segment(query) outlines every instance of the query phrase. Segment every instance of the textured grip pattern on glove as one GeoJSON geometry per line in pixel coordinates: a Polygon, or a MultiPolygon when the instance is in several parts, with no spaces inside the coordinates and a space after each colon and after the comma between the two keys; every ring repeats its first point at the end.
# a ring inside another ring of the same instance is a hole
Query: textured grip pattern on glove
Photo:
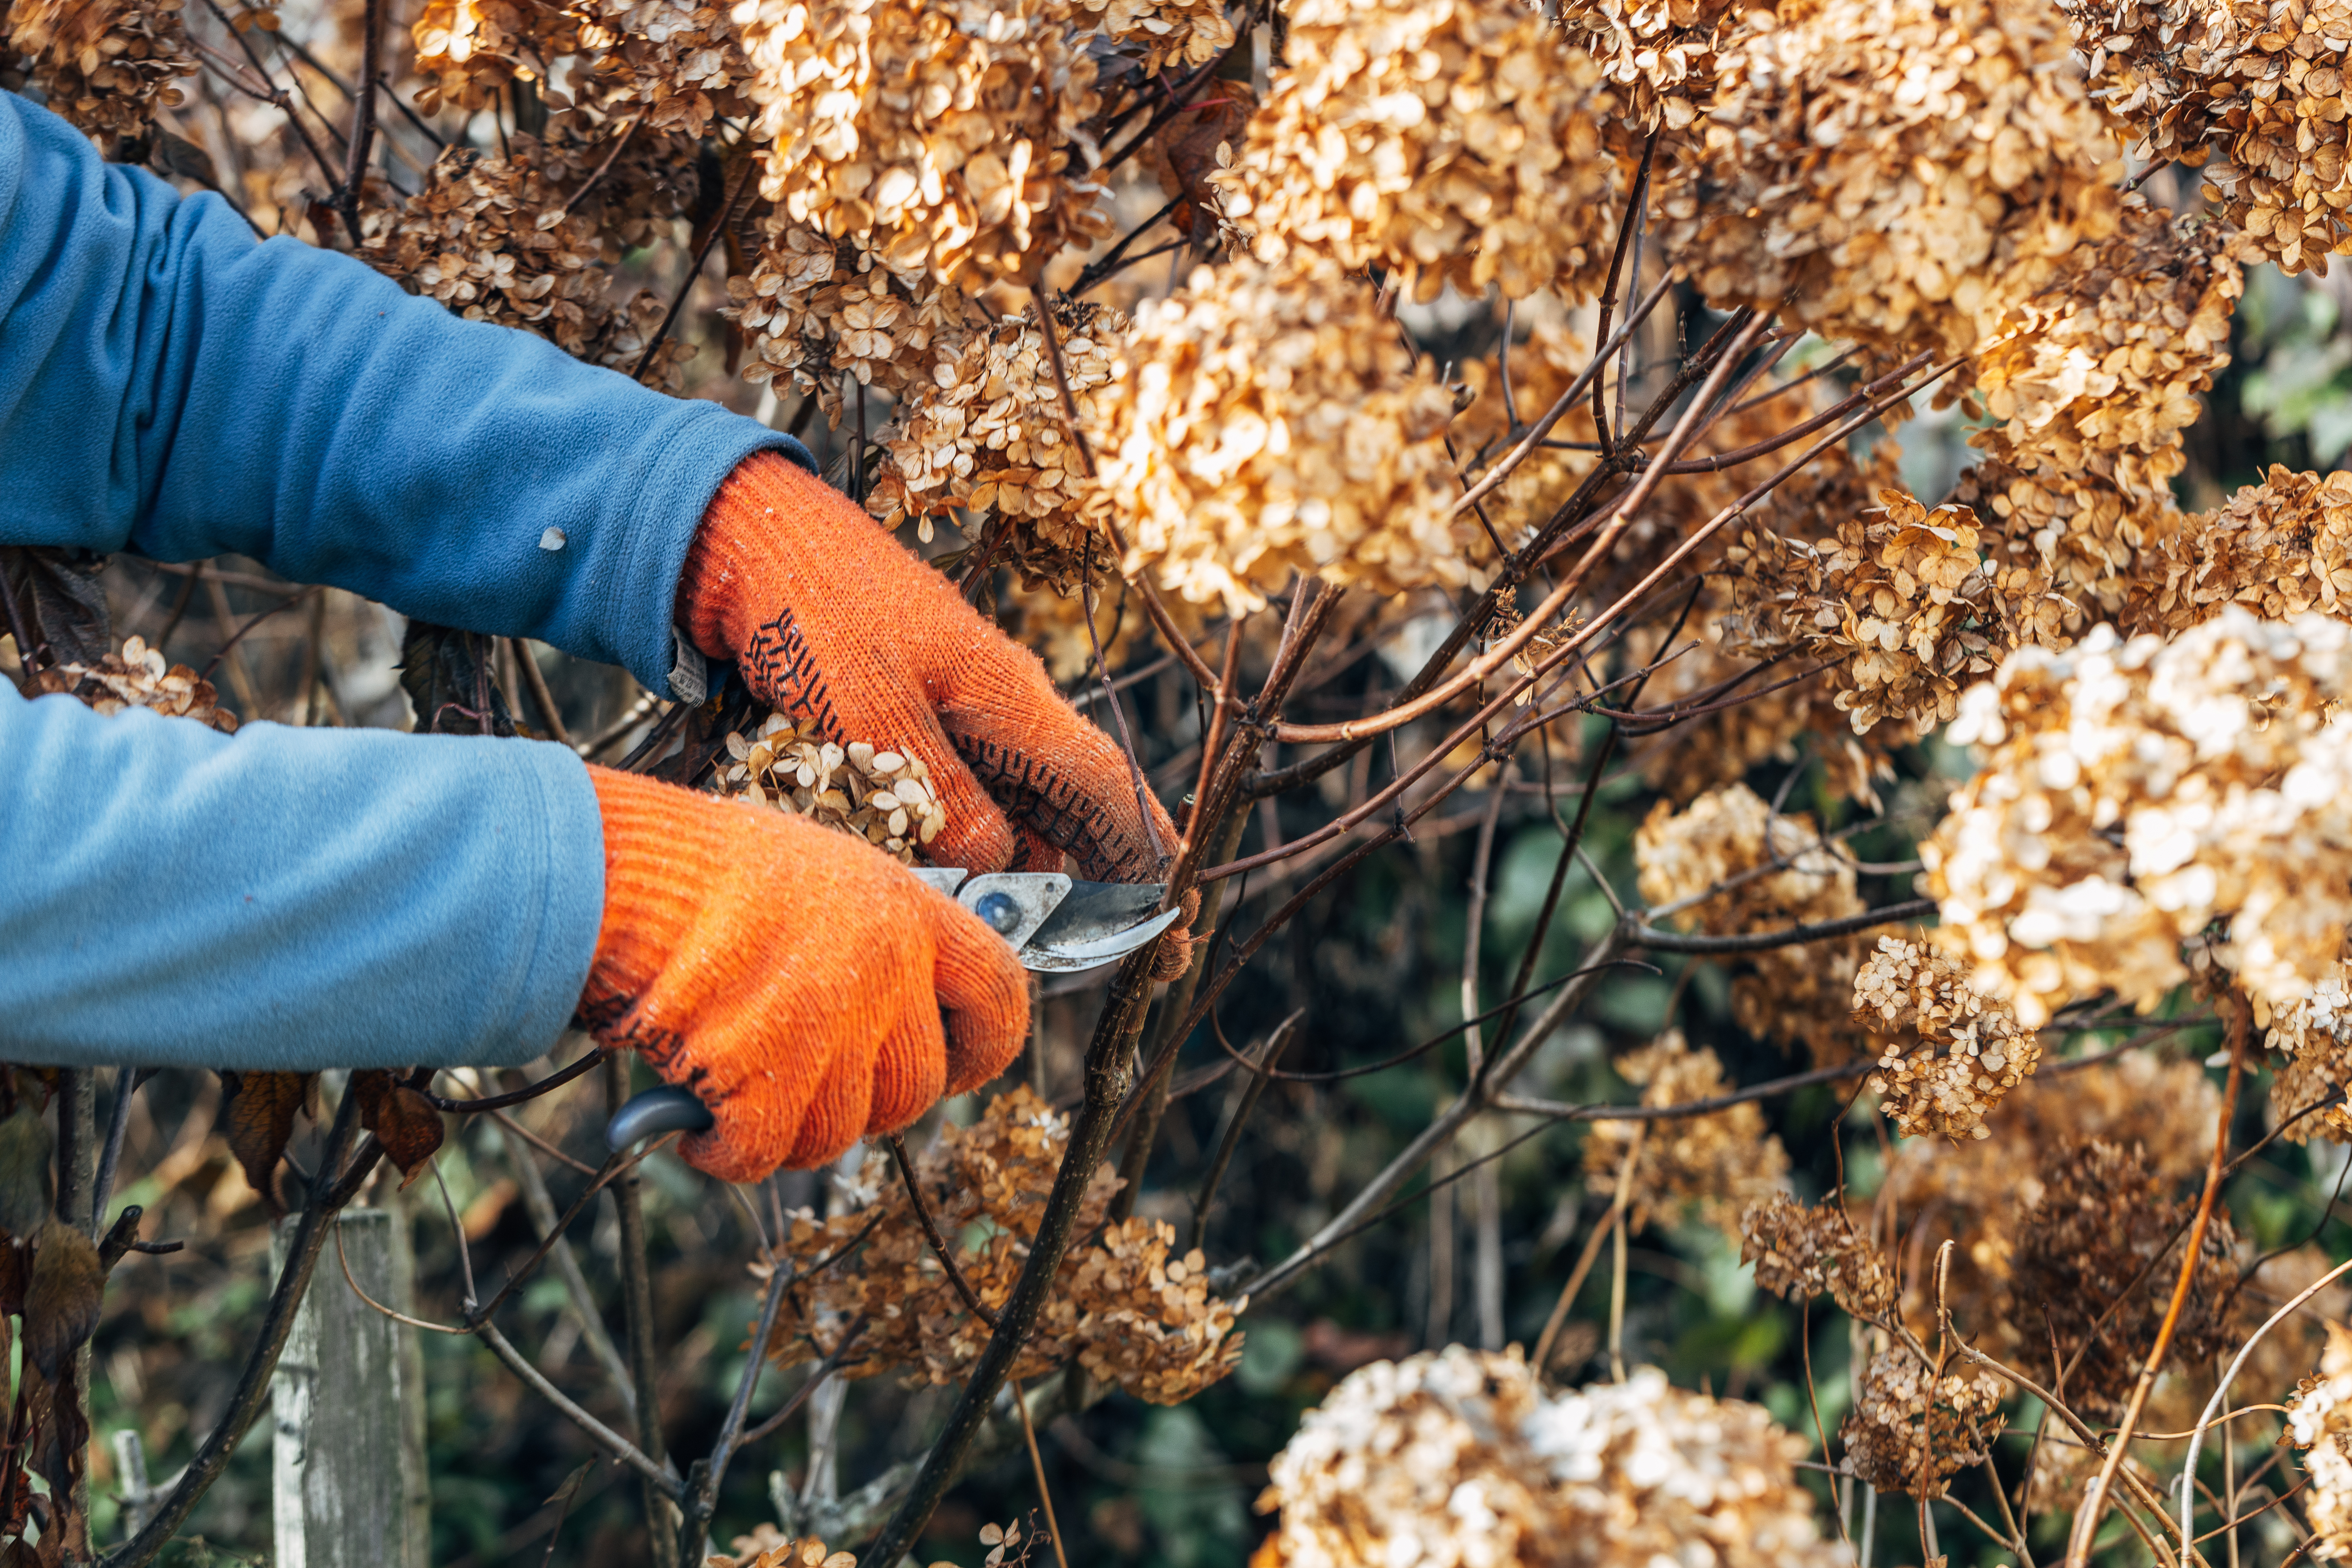
{"type": "Polygon", "coordinates": [[[860,840],[763,807],[727,803],[639,777],[591,767],[605,831],[606,908],[579,1019],[604,1044],[636,1049],[665,1081],[691,1089],[713,1111],[717,1125],[680,1144],[688,1163],[724,1181],[759,1181],[780,1164],[805,1168],[829,1162],[860,1137],[905,1127],[945,1093],[963,1092],[995,1076],[1018,1055],[1028,1033],[1028,985],[1008,946],[981,921],[860,840]]]}
{"type": "MultiPolygon", "coordinates": [[[[798,467],[765,452],[745,459],[719,489],[690,552],[679,588],[679,620],[706,656],[735,659],[751,689],[778,710],[836,742],[866,742],[921,757],[949,816],[945,831],[928,847],[930,859],[971,869],[1049,868],[1066,851],[1089,879],[1148,881],[1160,875],[1180,839],[1157,801],[1139,802],[1128,761],[1113,741],[1064,701],[1037,658],[978,615],[940,574],[910,554],[851,501],[798,467]]],[[[1181,971],[1189,951],[1185,941],[1175,935],[1161,942],[1157,966],[1163,978],[1181,971]]]]}

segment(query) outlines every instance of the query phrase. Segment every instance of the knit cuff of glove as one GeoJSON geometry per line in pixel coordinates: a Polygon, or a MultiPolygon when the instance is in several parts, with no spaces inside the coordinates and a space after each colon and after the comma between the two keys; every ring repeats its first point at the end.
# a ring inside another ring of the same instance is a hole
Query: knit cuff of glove
{"type": "Polygon", "coordinates": [[[730,661],[751,644],[758,629],[749,585],[798,583],[814,591],[822,587],[825,541],[845,527],[877,528],[846,497],[778,453],[760,451],[745,458],[723,481],[709,505],[688,552],[677,590],[677,621],[704,656],[730,661]]]}
{"type": "MultiPolygon", "coordinates": [[[[592,765],[588,770],[604,833],[604,907],[579,1019],[593,1030],[607,1033],[654,986],[669,955],[687,945],[703,901],[681,890],[695,889],[711,867],[726,864],[730,847],[720,823],[703,813],[678,811],[678,789],[646,778],[592,765]]],[[[608,1038],[606,1043],[625,1043],[643,1052],[658,1071],[679,1044],[672,1032],[641,1019],[628,1026],[626,1039],[608,1038]]]]}

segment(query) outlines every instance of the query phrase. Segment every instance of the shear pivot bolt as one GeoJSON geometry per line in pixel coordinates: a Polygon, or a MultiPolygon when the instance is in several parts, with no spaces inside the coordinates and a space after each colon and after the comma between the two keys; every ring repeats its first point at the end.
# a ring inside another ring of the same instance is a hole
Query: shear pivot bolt
{"type": "Polygon", "coordinates": [[[991,891],[976,900],[974,911],[986,924],[1002,935],[1008,935],[1021,924],[1023,912],[1017,900],[1011,895],[1003,891],[991,891]]]}

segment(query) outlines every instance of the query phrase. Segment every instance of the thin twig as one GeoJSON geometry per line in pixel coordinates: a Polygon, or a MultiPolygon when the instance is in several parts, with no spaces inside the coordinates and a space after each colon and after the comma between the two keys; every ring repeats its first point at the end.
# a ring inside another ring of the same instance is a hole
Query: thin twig
{"type": "Polygon", "coordinates": [[[690,1564],[700,1561],[704,1552],[709,1520],[715,1510],[719,1488],[740,1444],[751,1398],[768,1357],[768,1347],[782,1301],[793,1279],[781,1268],[771,1274],[747,1362],[709,1457],[696,1466],[699,1479],[685,1506],[680,1539],[680,1561],[690,1564]]]}
{"type": "Polygon", "coordinates": [[[608,1058],[610,1053],[601,1046],[587,1052],[580,1059],[518,1090],[488,1097],[442,1097],[426,1090],[419,1091],[436,1110],[457,1114],[465,1114],[497,1111],[530,1101],[578,1079],[608,1058]]]}
{"type": "Polygon", "coordinates": [[[1597,1259],[1600,1245],[1612,1233],[1630,1199],[1633,1174],[1646,1136],[1646,1123],[1636,1123],[1619,1172],[1609,1208],[1593,1227],[1540,1332],[1530,1363],[1539,1377],[1547,1372],[1551,1355],[1574,1300],[1597,1259]]]}
{"type": "Polygon", "coordinates": [[[1201,1248],[1204,1238],[1210,1212],[1218,1187],[1234,1155],[1242,1130],[1272,1075],[1267,1071],[1279,1058],[1307,1011],[1301,1007],[1281,1022],[1270,1035],[1253,1063],[1255,1070],[1239,1098],[1194,1199],[1188,1250],[1201,1248]]]}
{"type": "Polygon", "coordinates": [[[899,1134],[893,1132],[884,1136],[926,1240],[940,1262],[952,1288],[968,1310],[994,1331],[999,1325],[998,1314],[984,1304],[962,1274],[940,1231],[921,1193],[919,1181],[899,1134]]]}
{"type": "Polygon", "coordinates": [[[565,199],[558,210],[559,216],[568,216],[574,205],[593,190],[614,163],[642,121],[643,115],[630,118],[590,177],[565,199]]]}
{"type": "Polygon", "coordinates": [[[475,1331],[509,1370],[607,1452],[639,1473],[645,1483],[675,1502],[684,1497],[684,1485],[673,1469],[658,1463],[566,1396],[506,1340],[494,1324],[486,1321],[478,1325],[475,1331]]]}
{"type": "Polygon", "coordinates": [[[1019,1419],[1045,1514],[1048,1535],[1058,1568],[1069,1568],[1032,1420],[1023,1391],[1017,1381],[1008,1379],[1007,1389],[1019,1419]]]}

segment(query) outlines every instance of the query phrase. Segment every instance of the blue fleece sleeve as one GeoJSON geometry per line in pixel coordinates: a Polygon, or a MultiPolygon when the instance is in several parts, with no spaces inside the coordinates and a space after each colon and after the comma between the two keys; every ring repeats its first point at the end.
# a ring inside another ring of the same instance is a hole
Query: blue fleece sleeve
{"type": "Polygon", "coordinates": [[[570,1020],[593,952],[603,903],[602,824],[584,765],[562,745],[250,724],[234,738],[140,710],[104,718],[66,696],[27,702],[0,679],[0,1059],[58,1065],[112,1063],[273,1069],[522,1062],[546,1050],[570,1020]]]}
{"type": "Polygon", "coordinates": [[[260,243],[226,205],[208,194],[184,199],[145,172],[105,163],[70,125],[20,98],[0,92],[0,543],[72,545],[173,561],[242,552],[298,581],[344,586],[414,616],[485,633],[530,636],[585,658],[625,665],[653,692],[672,695],[674,590],[696,527],[719,483],[743,456],[768,448],[810,462],[797,442],[709,402],[670,398],[519,331],[461,320],[349,258],[282,237],[260,243]]]}

